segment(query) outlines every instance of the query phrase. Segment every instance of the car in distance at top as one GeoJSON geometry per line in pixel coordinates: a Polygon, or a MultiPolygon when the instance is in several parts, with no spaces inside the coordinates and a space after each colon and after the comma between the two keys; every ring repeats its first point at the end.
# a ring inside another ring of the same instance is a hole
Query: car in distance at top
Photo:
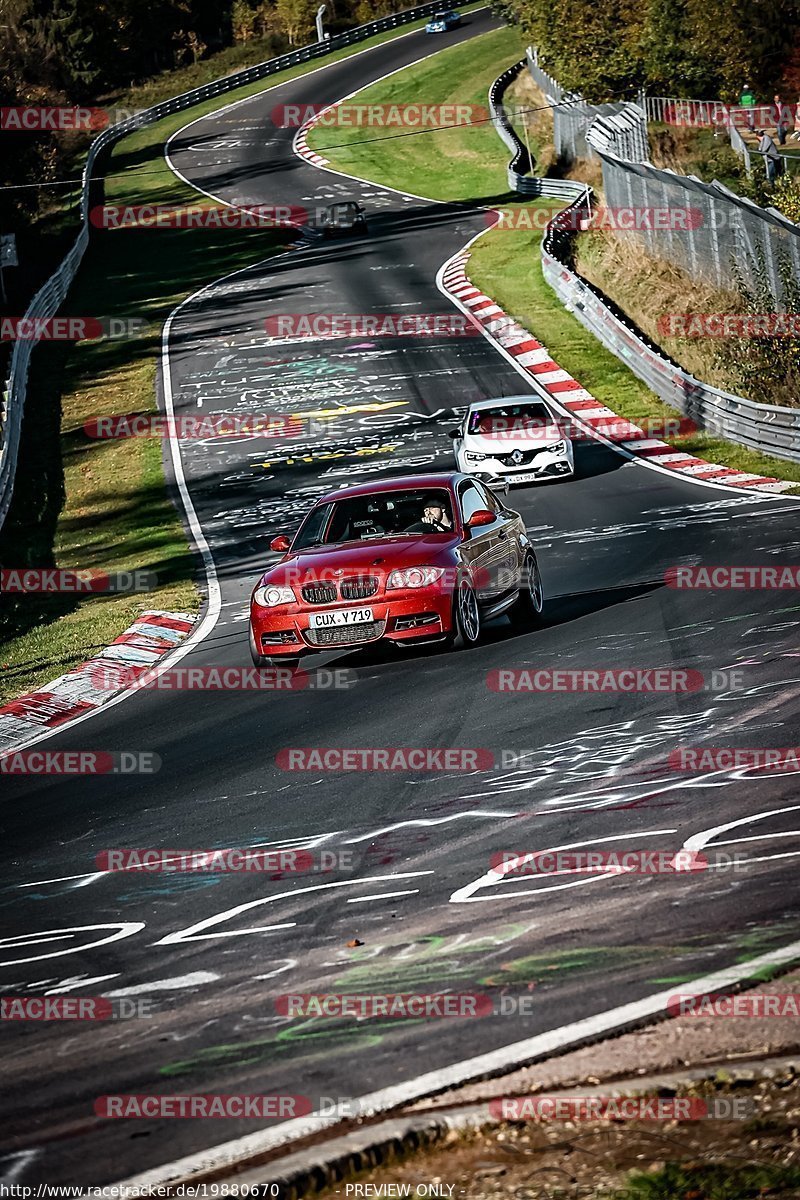
{"type": "Polygon", "coordinates": [[[521,516],[506,507],[485,485],[458,472],[377,480],[342,488],[319,499],[292,539],[279,535],[270,544],[283,557],[262,575],[251,596],[249,637],[251,657],[256,666],[296,665],[301,656],[339,647],[358,647],[384,640],[401,646],[439,641],[453,647],[472,646],[479,640],[482,622],[506,612],[518,629],[532,629],[541,622],[544,602],[538,563],[521,516]]]}
{"type": "Polygon", "coordinates": [[[435,13],[426,26],[426,33],[439,33],[446,32],[461,25],[461,15],[452,10],[443,10],[435,13]]]}
{"type": "Polygon", "coordinates": [[[563,428],[564,419],[542,399],[532,395],[526,395],[480,401],[470,405],[460,426],[448,432],[452,438],[457,470],[491,483],[521,484],[574,475],[574,453],[572,443],[563,428]]]}
{"type": "Polygon", "coordinates": [[[324,238],[330,238],[341,236],[366,234],[368,230],[365,210],[362,205],[355,201],[341,201],[328,206],[319,213],[316,223],[316,232],[324,238]]]}

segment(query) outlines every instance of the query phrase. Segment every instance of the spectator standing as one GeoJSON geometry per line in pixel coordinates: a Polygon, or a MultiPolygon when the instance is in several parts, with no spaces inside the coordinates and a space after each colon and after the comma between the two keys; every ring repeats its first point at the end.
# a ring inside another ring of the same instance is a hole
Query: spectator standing
{"type": "Polygon", "coordinates": [[[775,119],[778,142],[781,145],[785,145],[788,128],[787,118],[784,112],[784,108],[780,94],[776,93],[773,99],[775,110],[775,119]]]}
{"type": "Polygon", "coordinates": [[[756,131],[760,141],[756,152],[764,156],[766,176],[768,183],[774,184],[780,163],[780,155],[773,139],[765,130],[756,131]]]}

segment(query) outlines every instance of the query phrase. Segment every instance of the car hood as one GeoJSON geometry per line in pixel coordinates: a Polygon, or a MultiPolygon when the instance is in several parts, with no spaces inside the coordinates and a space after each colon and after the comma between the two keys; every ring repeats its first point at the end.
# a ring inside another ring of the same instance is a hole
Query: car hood
{"type": "Polygon", "coordinates": [[[459,535],[421,534],[394,538],[390,537],[344,544],[336,547],[328,546],[313,547],[287,556],[264,573],[261,584],[295,583],[318,578],[323,571],[327,578],[333,570],[342,570],[346,575],[368,573],[383,575],[395,569],[425,564],[440,564],[443,559],[448,560],[461,540],[459,535]]]}
{"type": "Polygon", "coordinates": [[[538,428],[529,432],[522,431],[518,433],[511,431],[498,435],[467,434],[464,443],[464,449],[487,454],[495,457],[509,454],[516,450],[524,452],[539,451],[564,439],[564,435],[555,423],[554,425],[538,428]]]}

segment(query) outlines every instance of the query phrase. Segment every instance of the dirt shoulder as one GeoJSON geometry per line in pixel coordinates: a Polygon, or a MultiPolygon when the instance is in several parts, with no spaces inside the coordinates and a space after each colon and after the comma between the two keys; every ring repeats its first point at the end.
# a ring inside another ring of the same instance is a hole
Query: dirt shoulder
{"type": "MultiPolygon", "coordinates": [[[[672,1018],[519,1070],[499,1078],[465,1086],[410,1107],[405,1111],[419,1111],[483,1101],[502,1096],[531,1094],[554,1088],[567,1088],[665,1072],[797,1054],[800,1063],[800,1019],[796,1016],[774,1017],[691,1017],[672,1018]]],[[[780,996],[800,993],[800,969],[742,994],[780,996]]],[[[676,995],[682,990],[680,984],[675,984],[676,995]]]]}
{"type": "MultiPolygon", "coordinates": [[[[392,1160],[391,1152],[381,1166],[353,1173],[319,1194],[323,1197],[438,1196],[458,1200],[673,1200],[737,1200],[749,1197],[800,1197],[800,1018],[791,1015],[772,1017],[677,1017],[494,1079],[462,1087],[407,1108],[403,1115],[447,1116],[453,1128],[436,1145],[392,1160]],[[717,1113],[690,1120],[567,1119],[557,1121],[522,1119],[482,1124],[499,1115],[499,1098],[544,1096],[629,1097],[640,1095],[688,1099],[694,1112],[717,1113]]],[[[797,996],[800,991],[800,969],[739,995],[797,996]]]]}

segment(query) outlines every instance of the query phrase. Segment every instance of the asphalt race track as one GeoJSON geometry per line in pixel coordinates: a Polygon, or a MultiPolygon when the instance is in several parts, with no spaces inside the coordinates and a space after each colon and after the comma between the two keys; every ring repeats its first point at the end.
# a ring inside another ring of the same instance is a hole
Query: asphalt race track
{"type": "MultiPolygon", "coordinates": [[[[145,690],[47,741],[46,748],[150,751],[162,761],[151,777],[3,779],[2,993],[144,996],[152,1016],[118,1021],[7,1025],[4,1032],[0,1178],[20,1183],[107,1183],[262,1127],[255,1120],[109,1120],[94,1115],[94,1099],[109,1093],[293,1093],[311,1097],[355,1097],[644,996],[797,940],[800,920],[794,885],[800,833],[792,774],[677,773],[666,762],[675,746],[797,746],[797,601],[793,591],[680,591],[664,586],[666,568],[687,563],[780,565],[798,559],[797,501],[691,483],[627,461],[603,445],[580,443],[575,481],[512,491],[538,551],[548,604],[546,628],[520,637],[499,619],[472,652],[328,653],[313,664],[347,672],[343,689],[309,665],[311,687],[286,693],[145,690]],[[740,872],[520,878],[480,887],[495,852],[572,846],[678,850],[691,836],[730,825],[714,842],[752,857],[740,872]],[[283,993],[444,991],[531,998],[531,1014],[464,1020],[289,1020],[275,1009],[283,993]],[[263,845],[347,852],[331,870],[289,874],[103,874],[94,856],[111,847],[225,847],[263,845]],[[693,694],[506,694],[489,690],[486,676],[500,668],[593,668],[623,665],[741,673],[693,694]],[[275,765],[280,748],[313,747],[488,747],[500,765],[485,773],[287,772],[275,765]],[[528,751],[523,764],[502,768],[502,751],[528,751]]],[[[308,244],[214,285],[175,314],[166,369],[176,412],[314,413],[328,422],[313,440],[224,438],[179,446],[189,495],[214,561],[222,595],[218,620],[181,665],[249,666],[245,621],[248,596],[276,532],[291,532],[316,496],[358,476],[450,469],[451,410],[477,398],[528,391],[528,384],[485,338],[269,341],[263,319],[287,312],[386,313],[451,311],[435,284],[436,271],[484,225],[480,207],[431,204],[314,168],[292,155],[293,129],[275,129],[269,114],[278,103],[325,104],[433,51],[424,34],[413,32],[189,125],[169,145],[173,167],[203,190],[232,204],[325,204],[338,197],[362,199],[371,224],[368,238],[308,244]]],[[[471,15],[447,43],[492,29],[493,17],[471,15]]]]}

